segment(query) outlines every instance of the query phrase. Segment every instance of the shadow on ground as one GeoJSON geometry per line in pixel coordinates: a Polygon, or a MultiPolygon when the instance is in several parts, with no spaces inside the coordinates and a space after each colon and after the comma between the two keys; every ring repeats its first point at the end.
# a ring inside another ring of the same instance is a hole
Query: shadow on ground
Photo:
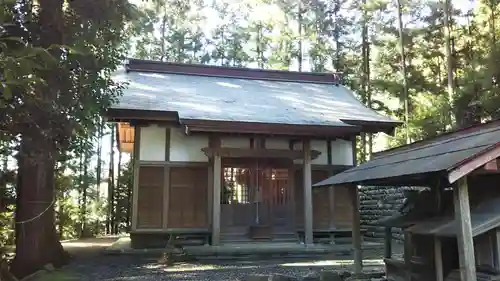
{"type": "MultiPolygon", "coordinates": [[[[223,281],[233,281],[248,274],[283,274],[300,277],[322,269],[333,270],[352,270],[352,256],[345,256],[325,255],[312,258],[296,258],[292,257],[263,260],[252,259],[224,260],[207,260],[179,263],[169,266],[158,263],[159,257],[155,258],[136,255],[118,255],[112,256],[100,253],[117,238],[99,238],[82,241],[75,241],[63,243],[65,247],[75,258],[70,265],[49,275],[43,277],[37,281],[149,281],[169,280],[174,281],[208,281],[212,280],[223,281]]],[[[364,251],[364,265],[366,269],[383,270],[382,255],[379,251],[364,251]]]]}

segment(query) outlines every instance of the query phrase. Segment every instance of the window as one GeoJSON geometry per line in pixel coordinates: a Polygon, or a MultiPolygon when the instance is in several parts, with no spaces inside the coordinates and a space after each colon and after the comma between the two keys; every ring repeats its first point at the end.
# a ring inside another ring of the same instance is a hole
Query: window
{"type": "Polygon", "coordinates": [[[250,175],[250,171],[248,168],[228,167],[224,167],[223,185],[221,191],[221,204],[250,204],[249,183],[250,175]]]}

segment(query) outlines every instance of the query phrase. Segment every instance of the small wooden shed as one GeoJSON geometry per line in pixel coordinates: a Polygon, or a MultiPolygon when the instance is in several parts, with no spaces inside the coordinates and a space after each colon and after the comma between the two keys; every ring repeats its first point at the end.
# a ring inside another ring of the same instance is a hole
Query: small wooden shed
{"type": "Polygon", "coordinates": [[[391,237],[390,227],[403,228],[405,235],[404,261],[391,258],[390,240],[387,238],[386,257],[386,269],[388,277],[393,280],[424,281],[461,280],[465,281],[488,280],[500,280],[500,189],[497,184],[500,180],[500,166],[497,159],[500,155],[500,122],[498,120],[444,134],[440,136],[382,152],[376,155],[373,160],[362,164],[314,185],[315,187],[324,186],[354,184],[378,186],[423,186],[429,189],[414,196],[395,216],[379,222],[387,227],[387,237],[391,237]]]}

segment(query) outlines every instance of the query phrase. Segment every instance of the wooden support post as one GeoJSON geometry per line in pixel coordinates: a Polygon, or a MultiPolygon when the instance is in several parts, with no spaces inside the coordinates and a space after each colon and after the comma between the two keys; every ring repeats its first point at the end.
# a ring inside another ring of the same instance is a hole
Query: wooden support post
{"type": "MultiPolygon", "coordinates": [[[[405,231],[404,232],[404,245],[403,254],[404,262],[407,268],[411,268],[411,259],[413,255],[413,249],[412,236],[409,232],[405,231]]],[[[406,280],[412,280],[412,274],[410,270],[406,271],[406,280]]]]}
{"type": "Polygon", "coordinates": [[[493,234],[494,245],[494,252],[495,268],[496,270],[500,270],[500,228],[496,228],[493,234]]]}
{"type": "Polygon", "coordinates": [[[435,265],[436,281],[443,281],[444,279],[443,267],[442,252],[441,241],[439,237],[434,237],[434,259],[435,265]]]}
{"type": "Polygon", "coordinates": [[[390,227],[385,227],[385,249],[384,247],[385,253],[385,258],[392,258],[392,228],[390,227]]]}
{"type": "MultiPolygon", "coordinates": [[[[336,227],[335,224],[335,189],[336,187],[332,185],[328,187],[329,211],[329,226],[330,230],[334,229],[336,227]]],[[[331,140],[327,140],[327,157],[328,157],[327,161],[329,168],[328,172],[328,176],[330,177],[334,175],[334,173],[332,169],[333,163],[332,146],[332,142],[331,140]]],[[[331,244],[335,244],[334,237],[333,233],[330,237],[330,242],[331,244]]]]}
{"type": "Polygon", "coordinates": [[[361,235],[360,226],[359,198],[359,193],[357,185],[352,185],[348,187],[349,189],[350,198],[352,203],[352,210],[353,212],[352,217],[353,221],[352,222],[352,240],[354,252],[354,262],[355,274],[359,274],[362,273],[363,264],[362,263],[361,235]]]}
{"type": "Polygon", "coordinates": [[[461,177],[455,184],[453,191],[454,196],[455,220],[458,224],[458,243],[460,266],[461,280],[466,281],[475,281],[477,280],[475,264],[474,248],[472,232],[469,199],[467,181],[467,177],[461,177]]]}
{"type": "Polygon", "coordinates": [[[303,183],[304,191],[304,235],[305,233],[304,243],[307,245],[313,245],[313,216],[312,193],[312,186],[311,163],[311,155],[310,140],[303,140],[303,151],[304,155],[303,170],[303,175],[304,185],[303,183]]]}
{"type": "Polygon", "coordinates": [[[132,203],[132,209],[131,230],[133,231],[137,230],[138,222],[138,200],[139,178],[139,173],[140,165],[139,167],[140,159],[140,136],[141,126],[134,126],[134,136],[133,153],[132,157],[133,165],[133,180],[132,203]]]}
{"type": "Polygon", "coordinates": [[[221,204],[221,187],[222,183],[221,174],[222,165],[221,156],[215,155],[213,158],[213,202],[212,206],[213,210],[212,219],[212,245],[220,245],[220,226],[221,204]]]}

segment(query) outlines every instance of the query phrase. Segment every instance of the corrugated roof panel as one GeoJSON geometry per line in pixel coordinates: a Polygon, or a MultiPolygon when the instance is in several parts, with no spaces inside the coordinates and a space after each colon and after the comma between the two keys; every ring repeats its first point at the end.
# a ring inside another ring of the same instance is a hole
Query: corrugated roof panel
{"type": "Polygon", "coordinates": [[[172,74],[133,72],[120,72],[113,77],[117,81],[128,81],[129,85],[117,104],[112,108],[125,109],[169,111],[178,111],[180,119],[195,119],[221,121],[236,121],[270,123],[304,125],[321,125],[350,126],[340,120],[355,120],[373,122],[386,122],[399,123],[391,118],[382,115],[366,107],[356,99],[352,92],[341,85],[272,81],[172,74]]]}
{"type": "Polygon", "coordinates": [[[459,134],[452,135],[448,138],[440,138],[435,142],[430,142],[425,145],[407,149],[398,149],[392,153],[383,154],[376,158],[332,177],[314,185],[315,186],[320,186],[350,183],[369,183],[369,181],[387,179],[396,177],[422,174],[443,171],[450,168],[464,160],[469,158],[491,147],[500,141],[500,126],[481,128],[479,125],[477,129],[461,135],[459,134]]]}

